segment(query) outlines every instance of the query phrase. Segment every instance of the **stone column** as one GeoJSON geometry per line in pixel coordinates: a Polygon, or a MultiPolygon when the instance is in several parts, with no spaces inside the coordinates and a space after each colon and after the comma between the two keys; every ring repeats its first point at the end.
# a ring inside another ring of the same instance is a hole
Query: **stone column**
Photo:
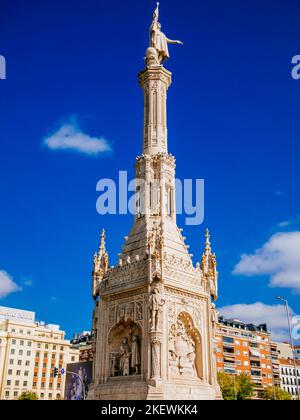
{"type": "Polygon", "coordinates": [[[167,153],[167,133],[166,116],[167,112],[166,107],[166,93],[171,83],[171,72],[170,72],[161,66],[157,66],[149,66],[139,74],[139,82],[144,92],[144,117],[143,140],[143,153],[146,154],[167,153]]]}

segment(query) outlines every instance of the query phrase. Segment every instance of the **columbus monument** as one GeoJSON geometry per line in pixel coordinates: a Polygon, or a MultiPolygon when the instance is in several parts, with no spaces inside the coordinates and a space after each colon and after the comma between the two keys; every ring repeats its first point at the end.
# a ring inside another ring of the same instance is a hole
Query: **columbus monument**
{"type": "Polygon", "coordinates": [[[98,400],[190,400],[219,399],[221,395],[217,380],[215,345],[215,333],[218,320],[214,302],[218,296],[216,258],[211,249],[210,235],[207,230],[205,249],[200,263],[194,265],[183,235],[176,222],[175,193],[175,157],[168,153],[167,130],[167,91],[171,84],[171,72],[162,66],[169,57],[168,44],[182,44],[182,42],[168,39],[162,31],[159,21],[159,4],[157,4],[150,30],[150,44],[145,55],[145,69],[139,73],[139,83],[143,91],[144,103],[143,148],[141,156],[137,157],[135,167],[136,189],[136,208],[133,226],[122,248],[116,267],[110,266],[103,230],[99,251],[95,254],[92,281],[92,286],[95,305],[93,315],[94,351],[93,379],[88,398],[98,400]]]}

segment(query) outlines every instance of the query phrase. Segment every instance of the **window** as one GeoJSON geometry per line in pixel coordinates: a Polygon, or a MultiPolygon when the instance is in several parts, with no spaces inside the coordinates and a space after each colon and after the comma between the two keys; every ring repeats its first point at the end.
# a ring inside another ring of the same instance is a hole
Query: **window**
{"type": "Polygon", "coordinates": [[[15,381],[15,386],[19,386],[20,381],[18,380],[15,381]]]}
{"type": "Polygon", "coordinates": [[[27,381],[23,381],[23,387],[27,387],[28,382],[27,381]]]}
{"type": "Polygon", "coordinates": [[[45,344],[45,349],[48,349],[49,348],[48,344],[45,344]]]}
{"type": "Polygon", "coordinates": [[[12,345],[16,345],[16,340],[14,338],[12,341],[12,345]]]}
{"type": "Polygon", "coordinates": [[[60,399],[61,397],[62,396],[58,393],[56,396],[57,399],[60,399]]]}
{"type": "Polygon", "coordinates": [[[240,355],[240,351],[238,350],[236,350],[236,355],[240,355]]]}
{"type": "Polygon", "coordinates": [[[247,347],[247,342],[244,341],[243,343],[243,347],[247,347]]]}
{"type": "Polygon", "coordinates": [[[72,356],[71,359],[72,362],[76,361],[75,360],[75,356],[72,356]]]}
{"type": "Polygon", "coordinates": [[[52,393],[49,393],[48,396],[48,397],[51,401],[52,397],[52,393]]]}
{"type": "Polygon", "coordinates": [[[19,370],[17,370],[16,373],[17,376],[20,376],[21,375],[21,371],[19,370]]]}
{"type": "Polygon", "coordinates": [[[15,354],[15,349],[11,349],[11,353],[10,351],[11,355],[13,355],[15,354]]]}
{"type": "Polygon", "coordinates": [[[40,396],[41,399],[45,398],[44,397],[44,393],[41,393],[40,396]]]}
{"type": "Polygon", "coordinates": [[[28,376],[29,375],[29,371],[27,370],[24,371],[24,376],[28,376]]]}
{"type": "Polygon", "coordinates": [[[27,355],[28,357],[31,356],[31,351],[29,351],[31,350],[27,351],[27,355]]]}
{"type": "Polygon", "coordinates": [[[20,345],[23,346],[24,346],[24,340],[20,340],[20,345]]]}
{"type": "Polygon", "coordinates": [[[240,341],[238,339],[237,341],[236,339],[235,344],[240,345],[240,341]]]}
{"type": "Polygon", "coordinates": [[[37,386],[37,385],[34,381],[32,388],[34,388],[34,390],[37,386]]]}
{"type": "Polygon", "coordinates": [[[53,350],[56,350],[56,345],[53,345],[53,350]]]}
{"type": "Polygon", "coordinates": [[[23,350],[19,350],[19,355],[23,355],[23,350]]]}
{"type": "Polygon", "coordinates": [[[22,364],[22,360],[18,360],[17,364],[19,365],[17,366],[21,366],[22,364]]]}
{"type": "Polygon", "coordinates": [[[234,342],[233,338],[231,337],[223,337],[223,342],[225,343],[229,343],[233,344],[234,342]]]}
{"type": "Polygon", "coordinates": [[[63,346],[60,346],[60,351],[63,351],[64,350],[63,346]]]}
{"type": "Polygon", "coordinates": [[[14,360],[12,359],[10,359],[9,364],[12,365],[14,364],[14,360]]]}
{"type": "Polygon", "coordinates": [[[7,380],[6,385],[9,386],[11,385],[11,380],[7,380]]]}
{"type": "Polygon", "coordinates": [[[14,397],[17,397],[18,396],[18,392],[16,390],[14,393],[14,397]]]}
{"type": "Polygon", "coordinates": [[[249,366],[249,362],[248,361],[244,361],[244,366],[249,366]]]}
{"type": "Polygon", "coordinates": [[[10,392],[8,391],[5,392],[5,397],[8,398],[9,398],[10,392]]]}
{"type": "Polygon", "coordinates": [[[12,371],[13,373],[12,369],[9,369],[8,371],[8,375],[12,375],[12,371]]]}
{"type": "Polygon", "coordinates": [[[28,359],[25,363],[25,366],[30,366],[30,361],[28,359]]]}
{"type": "Polygon", "coordinates": [[[28,341],[27,345],[30,347],[31,347],[32,343],[31,341],[28,341]]]}
{"type": "Polygon", "coordinates": [[[23,330],[19,330],[19,333],[22,334],[25,332],[23,330]]]}

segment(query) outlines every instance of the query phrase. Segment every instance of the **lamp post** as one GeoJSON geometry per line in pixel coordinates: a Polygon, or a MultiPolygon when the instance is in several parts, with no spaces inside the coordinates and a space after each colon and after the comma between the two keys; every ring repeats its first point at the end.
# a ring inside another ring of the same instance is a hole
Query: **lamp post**
{"type": "Polygon", "coordinates": [[[290,315],[288,300],[283,298],[284,297],[277,297],[277,299],[285,303],[287,315],[289,331],[291,343],[293,359],[295,372],[296,384],[297,395],[299,400],[300,400],[300,394],[298,378],[298,374],[296,361],[295,354],[294,342],[292,332],[291,320],[290,315]]]}

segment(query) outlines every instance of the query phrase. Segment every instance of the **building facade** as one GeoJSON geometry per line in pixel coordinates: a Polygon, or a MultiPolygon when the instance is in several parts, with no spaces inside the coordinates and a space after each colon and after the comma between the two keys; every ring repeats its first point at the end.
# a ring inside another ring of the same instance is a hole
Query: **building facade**
{"type": "Polygon", "coordinates": [[[226,319],[219,317],[219,326],[217,334],[217,346],[216,350],[217,358],[217,371],[235,375],[245,374],[250,376],[255,385],[256,394],[259,396],[264,387],[280,384],[278,354],[276,345],[272,343],[270,335],[265,324],[256,326],[252,324],[247,324],[235,319],[226,319]]]}
{"type": "Polygon", "coordinates": [[[135,400],[176,399],[194,400],[222,398],[217,381],[215,346],[215,331],[218,322],[214,302],[217,298],[217,281],[216,256],[212,253],[209,232],[206,236],[206,245],[201,263],[194,265],[181,229],[177,227],[175,201],[175,157],[168,152],[167,129],[167,93],[173,75],[162,64],[168,56],[167,39],[160,29],[157,6],[150,31],[150,45],[146,53],[146,68],[138,75],[144,98],[143,152],[136,160],[136,206],[133,226],[125,242],[116,267],[110,266],[103,233],[99,251],[94,257],[93,282],[93,294],[95,305],[93,317],[94,351],[93,381],[88,398],[100,400],[135,400]]]}
{"type": "Polygon", "coordinates": [[[65,332],[60,330],[59,325],[47,325],[44,323],[35,321],[35,313],[17,309],[0,307],[0,399],[16,399],[23,392],[28,391],[32,391],[36,393],[39,399],[51,400],[62,399],[64,394],[64,377],[61,375],[53,379],[53,367],[65,368],[67,363],[79,361],[79,351],[76,349],[71,349],[69,340],[65,340],[65,332]]]}
{"type": "Polygon", "coordinates": [[[285,342],[281,343],[278,342],[276,343],[280,359],[292,359],[293,357],[293,353],[291,344],[285,342]]]}
{"type": "Polygon", "coordinates": [[[79,351],[79,361],[81,362],[85,362],[92,361],[93,359],[93,350],[92,346],[94,338],[90,331],[86,331],[79,333],[75,333],[72,340],[71,341],[71,348],[74,349],[78,349],[79,351]]]}
{"type": "Polygon", "coordinates": [[[296,360],[296,370],[293,359],[284,359],[280,358],[279,360],[280,364],[280,368],[281,386],[282,389],[288,392],[292,395],[293,399],[300,399],[300,361],[296,360]]]}
{"type": "Polygon", "coordinates": [[[295,355],[296,359],[300,359],[300,346],[296,346],[294,347],[295,355]]]}

